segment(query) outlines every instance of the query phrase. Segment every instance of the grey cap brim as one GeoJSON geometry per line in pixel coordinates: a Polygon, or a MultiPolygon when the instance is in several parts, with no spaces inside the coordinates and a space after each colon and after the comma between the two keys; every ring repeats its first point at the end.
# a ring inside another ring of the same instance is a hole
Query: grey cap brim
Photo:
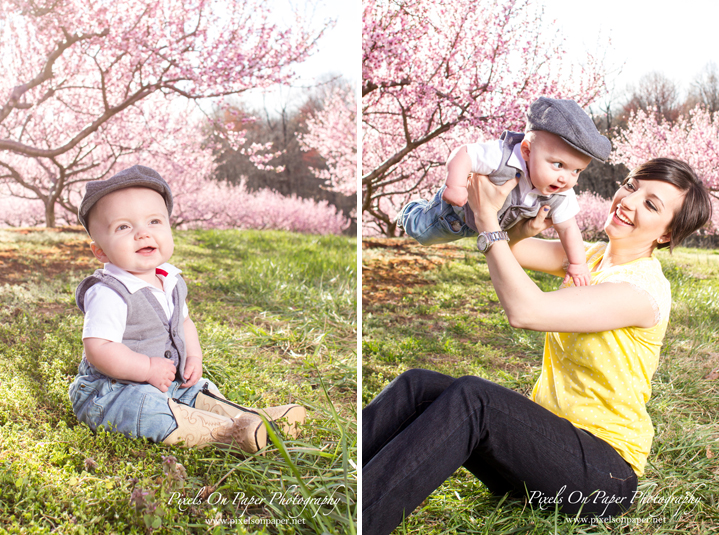
{"type": "Polygon", "coordinates": [[[151,168],[140,165],[136,165],[119,172],[106,180],[88,182],[85,195],[82,200],[78,212],[78,218],[83,227],[89,232],[87,216],[94,205],[103,197],[115,191],[132,187],[145,187],[157,191],[164,199],[168,211],[168,215],[172,215],[173,203],[173,197],[169,186],[159,174],[151,168]]]}

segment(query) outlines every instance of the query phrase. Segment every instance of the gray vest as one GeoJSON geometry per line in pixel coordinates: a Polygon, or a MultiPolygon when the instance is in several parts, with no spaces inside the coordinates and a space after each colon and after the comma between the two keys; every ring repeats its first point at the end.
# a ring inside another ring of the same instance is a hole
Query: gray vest
{"type": "MultiPolygon", "coordinates": [[[[510,192],[498,214],[498,218],[501,228],[505,230],[512,228],[519,220],[533,218],[538,214],[541,207],[546,205],[550,207],[547,217],[551,219],[556,207],[563,203],[564,199],[562,195],[539,196],[535,205],[531,207],[522,205],[522,200],[518,186],[510,192]]],[[[508,131],[504,131],[500,138],[502,142],[502,156],[499,167],[488,175],[491,181],[497,185],[501,185],[513,178],[520,178],[524,175],[521,169],[512,166],[508,163],[516,145],[522,142],[525,134],[508,131]]],[[[473,212],[467,203],[464,207],[466,224],[477,233],[473,212]]]]}
{"type": "MultiPolygon", "coordinates": [[[[122,343],[134,351],[155,358],[170,358],[177,369],[176,379],[184,383],[184,371],[186,359],[186,350],[183,323],[183,306],[187,293],[187,287],[182,278],[178,276],[178,280],[172,294],[174,309],[172,316],[168,322],[166,314],[150,289],[146,287],[134,293],[130,293],[123,283],[114,277],[97,270],[93,275],[83,280],[77,288],[75,294],[77,306],[85,314],[84,297],[88,289],[94,285],[100,283],[114,290],[127,304],[127,321],[122,343]]],[[[79,371],[80,375],[103,375],[89,363],[84,354],[79,371]]],[[[132,381],[119,381],[125,383],[132,383],[132,381]]]]}

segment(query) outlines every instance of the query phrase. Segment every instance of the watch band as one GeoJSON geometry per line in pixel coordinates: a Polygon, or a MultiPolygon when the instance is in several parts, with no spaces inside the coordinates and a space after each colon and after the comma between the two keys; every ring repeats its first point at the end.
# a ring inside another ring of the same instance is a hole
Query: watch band
{"type": "Polygon", "coordinates": [[[483,253],[487,252],[495,242],[503,240],[509,241],[509,237],[507,231],[498,231],[486,232],[487,231],[480,233],[477,239],[477,246],[479,251],[483,253]]]}

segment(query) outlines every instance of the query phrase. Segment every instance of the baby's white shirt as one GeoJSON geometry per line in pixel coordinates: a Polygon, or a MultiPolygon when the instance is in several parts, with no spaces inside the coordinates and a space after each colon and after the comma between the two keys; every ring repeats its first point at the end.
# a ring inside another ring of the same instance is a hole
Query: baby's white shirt
{"type": "MultiPolygon", "coordinates": [[[[127,306],[124,300],[112,289],[102,284],[95,284],[87,290],[84,299],[85,309],[83,332],[83,338],[99,338],[118,343],[122,342],[126,326],[127,312],[127,306]]],[[[167,262],[156,268],[168,273],[164,278],[160,273],[163,283],[163,290],[159,289],[118,267],[110,263],[106,263],[103,270],[105,274],[113,276],[125,285],[129,292],[134,293],[145,287],[149,287],[152,293],[166,314],[169,321],[174,311],[174,304],[172,298],[172,293],[177,283],[177,277],[182,271],[167,262]]],[[[183,318],[187,318],[188,314],[187,304],[183,302],[183,318]]]]}

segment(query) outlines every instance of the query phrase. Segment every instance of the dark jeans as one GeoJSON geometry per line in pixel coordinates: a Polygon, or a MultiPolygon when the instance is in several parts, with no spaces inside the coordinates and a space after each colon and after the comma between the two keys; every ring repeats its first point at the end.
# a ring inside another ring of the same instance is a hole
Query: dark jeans
{"type": "Polygon", "coordinates": [[[637,478],[632,468],[609,444],[552,413],[520,394],[481,378],[468,376],[457,379],[432,371],[418,369],[405,372],[394,380],[362,411],[363,535],[388,534],[431,493],[462,465],[472,472],[495,494],[526,493],[533,507],[554,510],[556,502],[563,513],[587,515],[609,518],[629,508],[637,485],[637,478]]]}

